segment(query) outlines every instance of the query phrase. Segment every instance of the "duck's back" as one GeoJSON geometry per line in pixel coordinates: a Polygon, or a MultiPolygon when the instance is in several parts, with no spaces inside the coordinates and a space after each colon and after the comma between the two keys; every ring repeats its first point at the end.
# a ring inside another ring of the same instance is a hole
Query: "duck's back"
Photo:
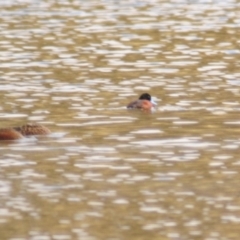
{"type": "Polygon", "coordinates": [[[52,132],[49,129],[44,126],[40,124],[29,124],[31,123],[24,125],[20,127],[14,127],[14,130],[18,131],[20,133],[24,136],[33,135],[44,135],[49,134],[52,132]]]}
{"type": "Polygon", "coordinates": [[[153,105],[150,101],[146,100],[135,100],[137,101],[133,101],[127,105],[127,108],[139,109],[148,110],[152,108],[153,106],[153,105]]]}

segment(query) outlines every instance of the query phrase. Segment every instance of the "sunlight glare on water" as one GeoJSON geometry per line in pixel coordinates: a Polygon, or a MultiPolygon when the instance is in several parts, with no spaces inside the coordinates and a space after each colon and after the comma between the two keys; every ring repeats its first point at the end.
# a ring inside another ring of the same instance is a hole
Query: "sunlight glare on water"
{"type": "Polygon", "coordinates": [[[240,136],[239,119],[239,53],[239,20],[240,2],[236,0],[219,1],[215,0],[164,0],[124,0],[120,1],[106,0],[71,1],[43,0],[34,1],[26,0],[0,0],[0,74],[0,118],[2,127],[19,126],[28,122],[38,122],[51,129],[52,133],[46,136],[36,136],[15,141],[0,141],[0,239],[19,240],[64,240],[75,239],[94,240],[101,239],[108,240],[119,239],[186,240],[199,239],[204,240],[239,239],[240,203],[238,196],[240,163],[239,158],[240,136]],[[157,104],[152,112],[125,109],[126,105],[144,92],[150,92],[157,104]]]}

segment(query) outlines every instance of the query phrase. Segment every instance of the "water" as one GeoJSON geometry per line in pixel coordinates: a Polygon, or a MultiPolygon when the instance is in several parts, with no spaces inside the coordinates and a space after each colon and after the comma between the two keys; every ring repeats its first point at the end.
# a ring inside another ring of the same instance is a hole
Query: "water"
{"type": "Polygon", "coordinates": [[[18,126],[28,122],[38,122],[50,128],[53,133],[49,136],[33,137],[22,141],[0,142],[0,239],[21,240],[64,240],[73,239],[96,240],[142,239],[185,240],[199,239],[204,240],[239,239],[240,206],[239,195],[239,147],[240,143],[239,98],[240,75],[239,70],[239,18],[240,2],[236,0],[222,1],[193,1],[125,0],[121,1],[99,0],[79,1],[29,0],[5,1],[0,2],[0,92],[0,119],[2,127],[18,126]],[[153,112],[129,111],[124,106],[144,92],[151,92],[158,104],[153,112]]]}

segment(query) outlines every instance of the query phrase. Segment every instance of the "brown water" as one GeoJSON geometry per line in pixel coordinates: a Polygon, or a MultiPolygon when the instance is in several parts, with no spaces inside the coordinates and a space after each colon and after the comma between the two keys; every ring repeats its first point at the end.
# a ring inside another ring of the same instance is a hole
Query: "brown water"
{"type": "Polygon", "coordinates": [[[0,0],[0,101],[0,119],[2,127],[18,126],[27,122],[39,122],[50,128],[54,132],[50,136],[33,138],[20,141],[0,143],[0,240],[67,240],[71,239],[98,240],[148,239],[155,240],[240,240],[240,194],[239,190],[240,176],[240,115],[239,98],[240,76],[240,18],[240,0],[210,1],[197,1],[123,0],[119,1],[107,0],[70,1],[38,0],[0,0]],[[152,113],[126,110],[125,105],[143,92],[150,92],[159,104],[152,113]]]}

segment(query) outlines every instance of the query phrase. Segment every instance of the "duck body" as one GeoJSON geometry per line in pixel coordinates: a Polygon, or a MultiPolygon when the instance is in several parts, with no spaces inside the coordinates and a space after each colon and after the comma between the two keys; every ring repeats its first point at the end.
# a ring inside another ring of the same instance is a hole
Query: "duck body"
{"type": "Polygon", "coordinates": [[[17,131],[12,128],[7,128],[3,129],[0,129],[0,140],[15,140],[20,139],[25,137],[21,134],[21,133],[17,131]]]}
{"type": "Polygon", "coordinates": [[[41,124],[29,123],[30,124],[26,124],[19,127],[8,128],[4,128],[0,129],[0,140],[15,140],[23,138],[26,136],[37,135],[43,135],[50,134],[51,132],[49,129],[42,125],[41,124]]]}
{"type": "Polygon", "coordinates": [[[129,109],[134,109],[151,110],[156,104],[156,103],[152,101],[151,95],[147,93],[145,93],[141,95],[138,100],[133,101],[128,104],[127,107],[129,109]]]}

